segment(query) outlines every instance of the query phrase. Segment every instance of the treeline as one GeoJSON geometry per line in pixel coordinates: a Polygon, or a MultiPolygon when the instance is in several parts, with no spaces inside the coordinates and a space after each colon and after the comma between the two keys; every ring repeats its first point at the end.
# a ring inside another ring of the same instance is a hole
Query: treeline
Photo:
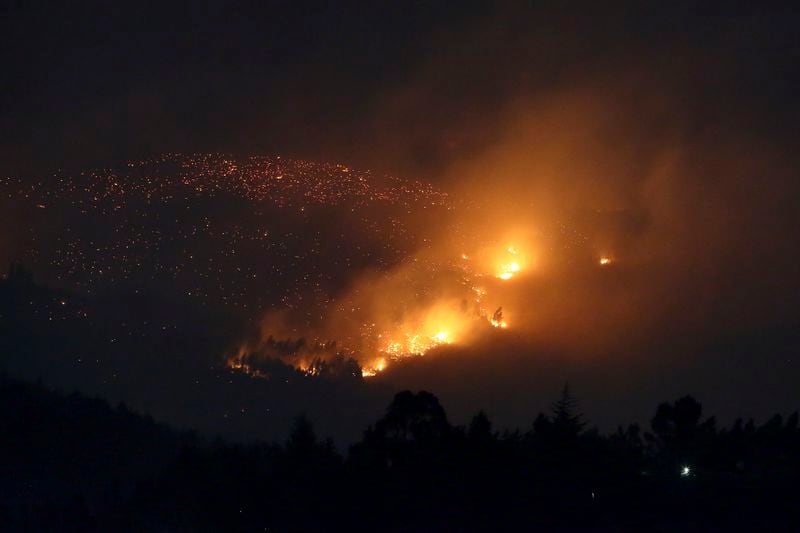
{"type": "Polygon", "coordinates": [[[778,414],[760,426],[739,421],[728,428],[718,428],[714,418],[703,418],[701,405],[690,396],[658,406],[647,431],[632,425],[605,436],[587,426],[567,388],[548,414],[539,414],[527,430],[498,433],[484,413],[478,413],[466,427],[452,425],[435,396],[427,392],[398,392],[383,417],[365,431],[363,438],[342,455],[329,440],[319,440],[309,420],[300,416],[283,444],[232,444],[174,431],[128,411],[123,405],[113,409],[101,400],[57,394],[43,387],[4,378],[0,382],[0,530],[57,531],[294,531],[332,530],[433,531],[538,529],[547,530],[687,530],[792,529],[800,524],[795,492],[800,476],[800,432],[797,413],[785,419],[778,414]]]}

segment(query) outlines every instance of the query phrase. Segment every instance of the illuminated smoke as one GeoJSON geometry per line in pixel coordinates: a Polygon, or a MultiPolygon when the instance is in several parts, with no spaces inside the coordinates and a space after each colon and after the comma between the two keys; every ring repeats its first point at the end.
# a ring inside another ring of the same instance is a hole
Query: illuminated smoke
{"type": "Polygon", "coordinates": [[[779,183],[789,183],[792,168],[760,145],[743,158],[741,141],[733,137],[699,136],[684,140],[669,111],[676,105],[660,88],[635,78],[625,79],[631,93],[647,95],[649,99],[621,98],[598,82],[521,101],[504,116],[493,143],[483,150],[454,161],[439,179],[454,207],[448,219],[418,230],[420,246],[391,267],[359,272],[326,310],[323,322],[308,333],[322,342],[332,338],[350,349],[368,377],[388,370],[402,360],[475,345],[512,330],[517,339],[562,347],[575,357],[635,350],[668,332],[719,334],[718,330],[735,331],[738,324],[750,327],[786,318],[786,308],[774,305],[785,286],[796,293],[796,263],[786,261],[788,244],[777,221],[793,222],[793,207],[779,189],[758,188],[753,177],[766,173],[779,183]],[[740,283],[768,263],[770,271],[764,284],[740,283]],[[654,136],[641,116],[657,117],[666,124],[654,136]],[[776,236],[764,235],[762,221],[775,219],[776,236]]]}
{"type": "Polygon", "coordinates": [[[351,356],[360,363],[362,377],[372,377],[384,371],[394,363],[408,358],[421,357],[438,348],[449,346],[465,346],[493,329],[504,330],[510,327],[506,315],[495,291],[497,284],[509,282],[497,274],[503,264],[515,275],[524,273],[523,265],[528,265],[528,256],[520,246],[497,243],[478,247],[475,251],[441,258],[430,250],[438,250],[435,242],[429,248],[419,252],[389,271],[379,271],[356,280],[354,284],[329,307],[329,312],[317,328],[303,328],[287,324],[286,313],[273,313],[264,318],[258,341],[239,348],[229,360],[229,367],[253,374],[254,360],[278,359],[295,367],[307,375],[317,375],[321,372],[312,362],[351,356]],[[293,332],[300,332],[301,343],[275,342],[276,337],[288,336],[293,332]]]}

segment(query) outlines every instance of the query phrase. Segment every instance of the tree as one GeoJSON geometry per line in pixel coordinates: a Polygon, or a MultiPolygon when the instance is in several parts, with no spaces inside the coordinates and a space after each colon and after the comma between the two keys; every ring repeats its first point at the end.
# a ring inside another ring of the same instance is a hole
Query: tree
{"type": "Polygon", "coordinates": [[[671,404],[666,402],[659,405],[655,415],[651,421],[652,434],[646,435],[652,446],[652,451],[660,460],[665,467],[673,469],[685,464],[695,464],[705,458],[710,452],[711,442],[716,435],[716,421],[713,416],[701,423],[702,411],[702,406],[697,400],[690,396],[685,396],[671,404]]]}
{"type": "Polygon", "coordinates": [[[494,438],[491,422],[485,412],[481,410],[473,417],[469,425],[468,432],[468,439],[474,443],[481,443],[481,444],[489,442],[494,438]]]}
{"type": "Polygon", "coordinates": [[[390,439],[400,441],[426,441],[439,439],[449,431],[450,427],[446,415],[437,398],[431,393],[424,391],[414,394],[409,391],[403,391],[396,394],[385,415],[376,425],[376,429],[390,439]]]}
{"type": "Polygon", "coordinates": [[[560,399],[553,403],[551,407],[552,415],[552,426],[555,432],[562,436],[577,437],[586,425],[582,414],[576,411],[577,405],[577,401],[570,393],[568,383],[565,383],[560,399]]]}
{"type": "Polygon", "coordinates": [[[317,438],[310,420],[304,415],[299,415],[294,421],[286,446],[287,453],[293,456],[303,457],[311,455],[317,445],[317,438]]]}

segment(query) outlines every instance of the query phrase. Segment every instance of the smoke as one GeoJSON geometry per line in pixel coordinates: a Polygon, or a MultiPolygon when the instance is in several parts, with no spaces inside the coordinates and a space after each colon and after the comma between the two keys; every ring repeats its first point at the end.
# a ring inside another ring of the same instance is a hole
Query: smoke
{"type": "MultiPolygon", "coordinates": [[[[178,217],[168,209],[140,219],[158,237],[168,219],[180,227],[215,218],[214,238],[198,238],[196,260],[216,258],[227,230],[269,228],[269,247],[255,239],[209,269],[189,284],[168,282],[163,300],[194,307],[199,293],[237,297],[215,311],[236,322],[253,309],[273,306],[247,335],[230,341],[229,365],[264,378],[277,360],[310,374],[331,373],[348,377],[359,370],[395,387],[425,388],[438,394],[455,418],[483,407],[510,425],[523,424],[569,381],[578,395],[600,401],[590,418],[604,411],[622,419],[641,417],[628,406],[654,404],[671,396],[712,391],[723,405],[707,405],[711,411],[743,413],[737,398],[759,398],[768,409],[796,402],[796,357],[800,271],[796,125],[798,121],[796,15],[772,6],[678,2],[641,4],[483,2],[404,6],[387,18],[384,10],[328,6],[320,13],[264,5],[252,15],[239,12],[226,24],[204,5],[189,19],[182,10],[163,20],[117,9],[113,18],[73,10],[7,34],[32,50],[8,70],[18,81],[2,123],[11,136],[0,143],[7,175],[40,175],[39,169],[95,167],[162,151],[280,154],[305,160],[340,162],[350,167],[425,181],[449,194],[443,208],[408,190],[418,203],[320,206],[297,213],[234,201],[189,201],[178,217]],[[133,37],[87,55],[66,43],[51,21],[80,35],[116,28],[133,37]],[[129,25],[144,19],[162,20],[161,39],[129,25]],[[239,284],[225,275],[241,267],[251,281],[239,284]],[[108,62],[129,65],[110,73],[108,62]]],[[[77,214],[82,188],[68,208],[54,197],[43,210],[26,204],[31,187],[57,181],[60,172],[49,178],[4,182],[10,205],[0,217],[0,265],[34,250],[38,264],[48,265],[65,244],[61,230],[74,226],[91,253],[71,256],[79,267],[91,269],[98,241],[130,236],[77,214]]],[[[185,250],[164,245],[143,264],[182,261],[185,250]]],[[[161,292],[152,279],[142,277],[135,291],[161,292]]],[[[158,306],[166,318],[174,306],[158,306]]]]}
{"type": "MultiPolygon", "coordinates": [[[[388,377],[394,369],[392,357],[401,353],[446,358],[445,366],[492,358],[499,346],[534,359],[545,350],[557,352],[560,358],[600,359],[611,365],[650,356],[663,364],[676,364],[676,357],[691,360],[732,336],[792,327],[796,322],[792,308],[800,293],[795,233],[800,226],[792,204],[798,193],[795,156],[780,142],[781,124],[765,122],[769,106],[753,88],[759,74],[753,52],[733,60],[723,50],[744,50],[753,43],[730,39],[739,21],[726,21],[707,33],[707,46],[697,49],[694,34],[683,38],[664,26],[654,30],[663,39],[645,43],[624,27],[624,21],[605,18],[596,28],[560,15],[526,29],[512,22],[516,12],[501,9],[491,18],[432,36],[433,52],[400,84],[383,93],[362,126],[364,150],[354,158],[422,173],[449,193],[453,208],[446,218],[414,225],[423,245],[391,269],[356,273],[317,327],[300,335],[347,345],[361,364],[371,369],[386,359],[388,377]],[[541,44],[576,26],[586,32],[554,50],[541,44]],[[493,328],[492,318],[499,309],[506,328],[493,328]]],[[[266,318],[262,330],[274,331],[273,317],[266,318]]],[[[427,371],[415,362],[416,376],[427,371]]]]}

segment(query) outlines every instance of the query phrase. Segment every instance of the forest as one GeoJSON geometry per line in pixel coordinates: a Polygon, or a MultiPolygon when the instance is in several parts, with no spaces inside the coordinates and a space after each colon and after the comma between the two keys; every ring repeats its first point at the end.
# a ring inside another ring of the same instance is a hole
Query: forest
{"type": "Polygon", "coordinates": [[[797,412],[785,418],[778,414],[762,424],[739,420],[729,427],[719,427],[714,418],[704,416],[700,402],[689,396],[658,405],[647,429],[632,425],[604,435],[588,425],[567,385],[548,413],[539,413],[525,429],[497,432],[484,412],[478,412],[466,426],[452,425],[437,398],[429,392],[399,392],[381,418],[364,430],[363,438],[344,451],[318,436],[308,418],[299,416],[285,442],[236,443],[191,432],[179,432],[128,409],[75,393],[66,395],[43,386],[4,377],[0,383],[0,529],[12,531],[319,531],[346,530],[382,531],[585,530],[788,530],[800,525],[800,514],[794,497],[800,473],[800,431],[797,412]]]}

